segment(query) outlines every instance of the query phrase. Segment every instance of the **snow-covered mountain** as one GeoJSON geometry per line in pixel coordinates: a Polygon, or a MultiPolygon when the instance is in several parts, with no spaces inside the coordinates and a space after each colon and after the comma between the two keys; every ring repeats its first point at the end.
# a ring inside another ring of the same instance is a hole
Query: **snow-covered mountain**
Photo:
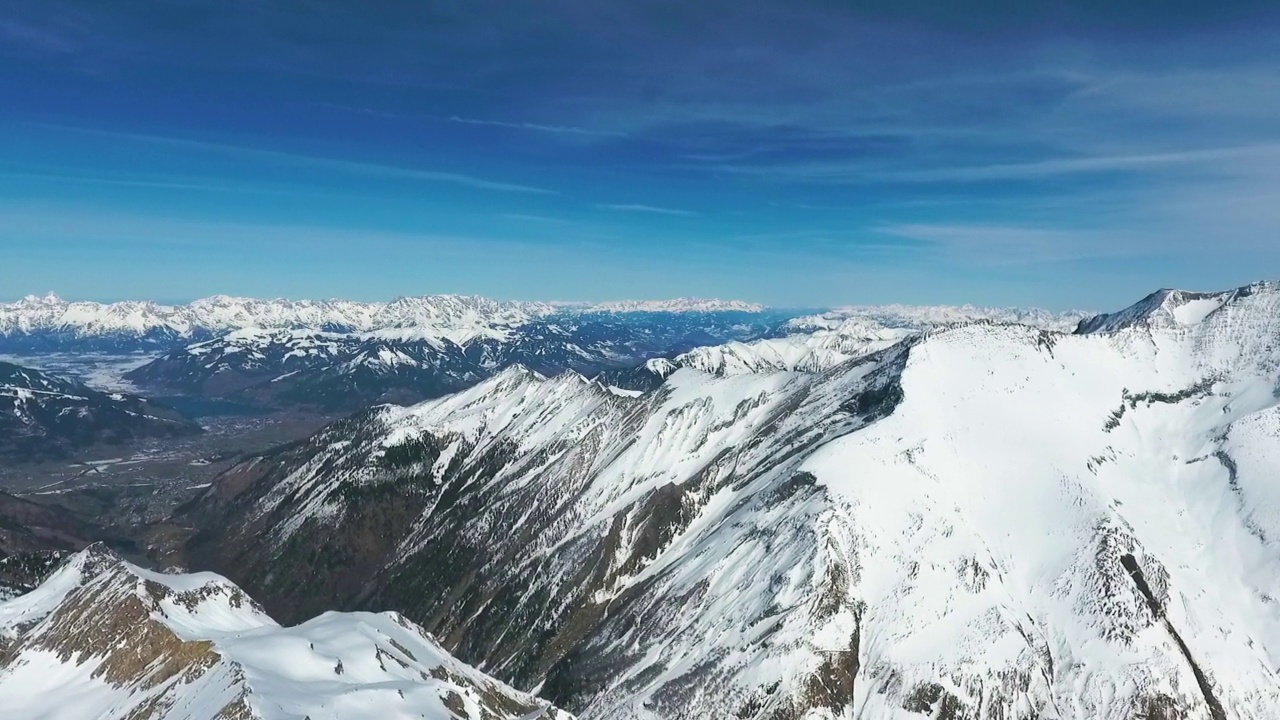
{"type": "Polygon", "coordinates": [[[1271,286],[1265,284],[1244,287],[1232,291],[1215,293],[1191,292],[1169,289],[1163,289],[1153,293],[1131,307],[1116,313],[1098,315],[1081,321],[1077,329],[1078,333],[1106,332],[1136,326],[1164,329],[1173,329],[1196,325],[1225,306],[1257,291],[1268,292],[1271,286]]]}
{"type": "Polygon", "coordinates": [[[244,329],[170,353],[125,374],[128,381],[145,389],[207,397],[233,398],[243,402],[267,405],[305,405],[326,408],[347,408],[388,401],[411,402],[465,388],[485,377],[475,362],[466,357],[463,348],[449,341],[394,340],[312,331],[244,329]]]}
{"type": "Polygon", "coordinates": [[[1094,315],[1084,311],[1053,312],[1037,308],[997,308],[968,305],[956,306],[915,306],[894,304],[879,306],[858,305],[839,307],[819,314],[796,317],[787,322],[785,327],[792,332],[809,332],[815,330],[833,330],[850,321],[874,323],[883,327],[919,331],[974,322],[986,322],[1008,324],[1022,324],[1051,330],[1068,331],[1074,329],[1079,322],[1094,315]]]}
{"type": "Polygon", "coordinates": [[[332,426],[308,441],[254,459],[228,472],[184,512],[205,529],[189,546],[190,561],[224,570],[285,617],[303,617],[325,606],[396,608],[432,631],[458,656],[587,718],[682,720],[696,718],[1280,718],[1280,398],[1280,284],[1260,284],[1211,297],[1178,295],[1078,334],[993,322],[935,329],[820,372],[774,371],[716,375],[678,367],[657,390],[635,398],[575,375],[548,378],[513,367],[467,391],[409,408],[380,408],[332,426]],[[1158,309],[1182,320],[1152,323],[1158,309]]]}
{"type": "Polygon", "coordinates": [[[201,299],[184,306],[132,301],[114,303],[68,302],[53,295],[0,304],[0,338],[6,351],[69,349],[74,350],[109,350],[166,349],[195,340],[207,339],[245,328],[298,329],[340,332],[398,331],[418,334],[422,338],[451,340],[459,343],[483,337],[502,337],[509,329],[556,310],[548,304],[495,301],[484,297],[444,295],[400,298],[390,302],[365,303],[341,300],[309,301],[271,300],[218,296],[201,299]]]}
{"type": "Polygon", "coordinates": [[[17,353],[60,351],[126,352],[168,350],[245,329],[286,330],[375,334],[390,340],[448,341],[462,346],[479,340],[502,341],[516,329],[541,320],[568,327],[582,317],[631,316],[632,324],[642,324],[667,315],[736,316],[740,321],[756,324],[792,319],[787,334],[833,327],[850,318],[870,319],[888,327],[916,329],[979,320],[1023,323],[1062,329],[1086,317],[1087,313],[1054,313],[1033,309],[999,309],[975,307],[850,306],[796,319],[795,313],[734,300],[686,299],[597,303],[552,303],[499,301],[477,296],[439,295],[399,298],[389,302],[359,302],[343,300],[270,300],[222,296],[200,299],[186,305],[167,305],[144,300],[113,303],[71,302],[50,295],[28,297],[16,302],[0,303],[0,352],[17,353]]]}
{"type": "Polygon", "coordinates": [[[42,459],[64,455],[68,451],[99,443],[116,443],[139,437],[167,437],[200,433],[201,428],[165,406],[135,395],[117,392],[106,393],[91,389],[84,385],[39,371],[0,361],[0,456],[10,460],[42,459]]]}
{"type": "Polygon", "coordinates": [[[887,327],[865,317],[848,317],[829,327],[819,327],[808,332],[744,342],[736,342],[700,347],[669,360],[657,359],[648,362],[645,368],[664,377],[678,368],[687,367],[718,375],[787,371],[820,372],[894,345],[914,335],[916,331],[900,327],[887,327]]]}
{"type": "Polygon", "coordinates": [[[5,720],[138,720],[149,718],[180,720],[423,720],[572,720],[568,715],[527,694],[515,690],[454,659],[416,625],[395,613],[328,613],[294,627],[281,627],[235,585],[212,573],[178,575],[151,573],[128,563],[95,545],[73,556],[36,590],[0,604],[0,692],[5,720]]]}
{"type": "Polygon", "coordinates": [[[474,337],[463,343],[447,338],[424,338],[417,329],[360,333],[247,329],[175,350],[126,374],[126,379],[140,387],[161,392],[228,398],[272,407],[305,405],[350,411],[377,402],[414,402],[467,388],[516,363],[550,374],[571,370],[590,375],[634,366],[656,356],[679,353],[698,346],[767,335],[779,320],[772,315],[736,311],[636,313],[585,313],[547,317],[508,330],[504,337],[474,337]]]}
{"type": "Polygon", "coordinates": [[[675,356],[651,359],[642,366],[603,374],[602,381],[627,390],[646,390],[654,388],[678,368],[687,367],[718,375],[787,371],[818,372],[838,366],[934,329],[972,323],[1020,324],[1041,328],[1063,330],[1076,327],[1088,315],[1080,312],[1057,314],[1035,309],[1028,310],[955,307],[862,306],[842,308],[818,315],[803,316],[787,320],[770,336],[744,342],[739,341],[703,346],[675,356]]]}
{"type": "Polygon", "coordinates": [[[517,363],[548,375],[571,370],[593,376],[603,373],[620,387],[643,389],[661,381],[664,362],[648,368],[641,365],[654,357],[715,372],[824,369],[913,333],[941,325],[974,321],[1023,322],[1049,327],[1074,326],[1084,314],[1055,315],[1046,311],[965,307],[849,307],[806,317],[738,301],[688,299],[602,303],[549,303],[503,302],[480,297],[441,295],[397,299],[388,303],[264,300],[215,296],[177,307],[147,302],[69,303],[52,296],[0,305],[0,351],[27,353],[46,351],[165,351],[163,356],[129,373],[128,380],[149,392],[227,398],[267,407],[308,406],[330,411],[348,411],[376,402],[413,402],[466,388],[506,367],[517,363]]]}
{"type": "Polygon", "coordinates": [[[621,301],[598,303],[556,303],[558,307],[590,313],[715,313],[734,312],[757,313],[766,312],[766,307],[760,304],[734,300],[691,298],[679,298],[671,300],[621,301]]]}
{"type": "Polygon", "coordinates": [[[1045,329],[1064,330],[1073,328],[1091,316],[1079,311],[1057,314],[1037,309],[998,309],[973,307],[851,306],[816,315],[801,316],[786,321],[768,337],[703,346],[673,357],[654,358],[639,367],[604,374],[601,379],[624,389],[650,390],[678,368],[687,367],[718,375],[788,371],[817,372],[829,369],[937,328],[974,323],[1021,324],[1045,329]]]}
{"type": "Polygon", "coordinates": [[[759,313],[763,307],[738,301],[690,300],[578,304],[499,301],[477,296],[439,295],[399,298],[389,302],[267,300],[214,295],[185,305],[168,305],[140,300],[114,303],[68,302],[54,295],[28,297],[16,302],[0,303],[0,352],[83,351],[131,352],[145,350],[166,350],[248,328],[384,334],[388,339],[446,341],[462,345],[481,339],[502,340],[515,328],[552,315],[567,318],[583,314],[676,313],[759,313]]]}

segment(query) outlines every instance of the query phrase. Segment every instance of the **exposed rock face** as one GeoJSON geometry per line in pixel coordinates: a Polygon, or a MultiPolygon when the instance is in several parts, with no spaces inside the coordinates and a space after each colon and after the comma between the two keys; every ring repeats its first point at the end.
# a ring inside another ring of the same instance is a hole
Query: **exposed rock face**
{"type": "Polygon", "coordinates": [[[781,371],[716,376],[676,367],[658,389],[634,398],[571,375],[548,379],[514,368],[465,392],[411,408],[380,408],[230,471],[187,510],[207,529],[190,545],[191,561],[228,572],[277,612],[300,617],[322,606],[397,609],[434,632],[461,657],[590,718],[789,718],[1280,717],[1280,574],[1274,571],[1280,527],[1280,288],[1257,285],[1174,325],[1124,321],[1075,335],[988,322],[943,329],[818,373],[781,371]]]}
{"type": "Polygon", "coordinates": [[[329,614],[293,628],[280,628],[240,589],[214,574],[160,575],[130,565],[96,545],[72,557],[36,590],[0,605],[0,691],[6,718],[93,717],[105,719],[278,720],[297,717],[376,720],[402,718],[497,720],[570,719],[567,715],[530,696],[515,691],[454,660],[414,624],[395,614],[329,614]]]}

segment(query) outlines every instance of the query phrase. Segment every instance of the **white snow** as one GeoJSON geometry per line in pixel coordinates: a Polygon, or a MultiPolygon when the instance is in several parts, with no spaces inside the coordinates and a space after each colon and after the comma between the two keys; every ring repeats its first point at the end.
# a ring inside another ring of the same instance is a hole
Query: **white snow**
{"type": "Polygon", "coordinates": [[[147,707],[169,708],[162,716],[190,720],[216,720],[238,702],[247,714],[232,716],[262,720],[456,720],[460,711],[468,718],[572,720],[568,716],[455,660],[420,628],[394,613],[328,613],[293,628],[281,628],[226,579],[208,573],[173,575],[146,571],[91,548],[73,557],[36,590],[0,605],[0,642],[14,642],[11,658],[0,663],[0,715],[7,720],[120,720],[143,716],[147,707]],[[91,632],[76,612],[98,613],[99,627],[112,631],[112,612],[137,600],[150,609],[148,622],[188,643],[211,642],[212,662],[195,666],[172,679],[148,680],[167,656],[162,648],[153,665],[140,667],[138,677],[120,680],[101,673],[112,654],[129,650],[112,647],[107,637],[104,651],[57,652],[68,640],[60,634],[69,626],[91,632]]]}
{"type": "Polygon", "coordinates": [[[127,301],[115,303],[69,302],[50,294],[44,297],[29,296],[17,302],[0,303],[0,336],[45,331],[68,331],[82,338],[108,335],[141,336],[156,333],[191,339],[201,333],[219,335],[240,329],[311,330],[331,329],[348,333],[365,333],[372,337],[406,340],[445,340],[461,345],[485,338],[504,339],[511,329],[556,312],[761,312],[762,306],[738,301],[686,299],[605,303],[547,303],[491,300],[480,296],[438,295],[398,298],[389,302],[358,302],[343,300],[270,300],[223,296],[208,297],[185,305],[165,305],[152,302],[127,301]]]}
{"type": "Polygon", "coordinates": [[[894,304],[881,306],[855,305],[836,308],[820,314],[794,318],[787,323],[788,328],[800,332],[818,329],[833,329],[852,321],[870,322],[884,327],[908,329],[916,331],[980,321],[999,323],[1012,323],[1063,331],[1072,331],[1080,320],[1090,317],[1092,313],[1076,310],[1061,312],[1054,312],[1036,308],[997,308],[968,305],[956,306],[915,306],[894,304]]]}
{"type": "Polygon", "coordinates": [[[670,300],[631,300],[596,303],[554,303],[559,307],[574,309],[586,312],[605,312],[620,313],[643,312],[740,312],[757,313],[765,311],[764,305],[736,300],[706,299],[698,298],[678,298],[670,300]]]}
{"type": "MultiPolygon", "coordinates": [[[[864,318],[848,318],[833,326],[816,329],[811,332],[748,342],[733,342],[722,345],[696,348],[669,361],[671,367],[689,367],[720,375],[782,371],[820,372],[892,346],[914,334],[911,330],[886,327],[864,318]]],[[[652,364],[649,369],[663,377],[673,370],[661,364],[652,364]]]]}

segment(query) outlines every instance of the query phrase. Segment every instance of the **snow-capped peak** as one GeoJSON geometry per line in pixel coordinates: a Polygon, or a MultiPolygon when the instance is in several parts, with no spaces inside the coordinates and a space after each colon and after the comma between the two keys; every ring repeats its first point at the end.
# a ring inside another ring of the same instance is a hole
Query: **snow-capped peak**
{"type": "Polygon", "coordinates": [[[282,628],[236,585],[214,573],[162,574],[134,567],[101,546],[92,546],[70,558],[37,589],[0,605],[0,691],[6,720],[95,718],[118,720],[163,716],[200,720],[293,720],[304,717],[314,720],[451,720],[462,716],[496,720],[570,720],[568,716],[531,696],[514,690],[453,658],[419,627],[396,613],[328,613],[295,627],[282,628]]]}
{"type": "Polygon", "coordinates": [[[1260,282],[1232,290],[1220,292],[1192,292],[1174,289],[1161,289],[1149,295],[1133,305],[1116,313],[1103,314],[1082,320],[1076,331],[1080,333],[1113,332],[1127,327],[1174,328],[1195,325],[1229,304],[1252,295],[1280,292],[1280,282],[1260,282]]]}
{"type": "Polygon", "coordinates": [[[761,306],[733,301],[680,299],[663,301],[586,304],[563,304],[496,300],[479,296],[437,295],[400,297],[388,302],[360,302],[336,299],[318,300],[259,299],[221,295],[199,299],[185,305],[165,305],[147,301],[97,302],[69,302],[51,294],[43,297],[29,296],[16,302],[0,303],[0,337],[29,336],[42,333],[81,339],[109,337],[161,340],[205,339],[244,328],[325,330],[352,333],[380,333],[395,339],[444,339],[461,345],[484,339],[504,339],[516,328],[557,313],[675,312],[761,312],[761,306]]]}
{"type": "Polygon", "coordinates": [[[786,324],[788,329],[798,332],[826,329],[831,330],[851,321],[871,321],[880,326],[919,331],[939,327],[982,321],[989,322],[1023,324],[1046,329],[1066,331],[1073,329],[1079,321],[1093,314],[1083,311],[1054,312],[1037,308],[999,308],[968,305],[954,306],[917,306],[894,304],[878,306],[857,305],[836,308],[820,314],[794,318],[786,324]]]}
{"type": "Polygon", "coordinates": [[[19,304],[36,306],[45,305],[57,305],[63,302],[57,294],[50,292],[42,296],[32,294],[24,296],[19,302],[19,304]]]}

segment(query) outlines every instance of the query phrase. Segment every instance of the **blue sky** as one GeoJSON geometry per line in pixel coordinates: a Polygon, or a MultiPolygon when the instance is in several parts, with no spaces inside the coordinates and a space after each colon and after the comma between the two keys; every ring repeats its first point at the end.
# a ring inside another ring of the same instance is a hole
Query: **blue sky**
{"type": "Polygon", "coordinates": [[[1280,275],[1280,16],[1267,2],[1086,2],[874,0],[870,2],[604,2],[177,0],[8,0],[0,15],[0,298],[55,291],[70,298],[182,300],[210,294],[377,299],[442,291],[533,299],[719,296],[798,306],[885,302],[1013,304],[1111,309],[1164,285],[1213,290],[1280,275]]]}

